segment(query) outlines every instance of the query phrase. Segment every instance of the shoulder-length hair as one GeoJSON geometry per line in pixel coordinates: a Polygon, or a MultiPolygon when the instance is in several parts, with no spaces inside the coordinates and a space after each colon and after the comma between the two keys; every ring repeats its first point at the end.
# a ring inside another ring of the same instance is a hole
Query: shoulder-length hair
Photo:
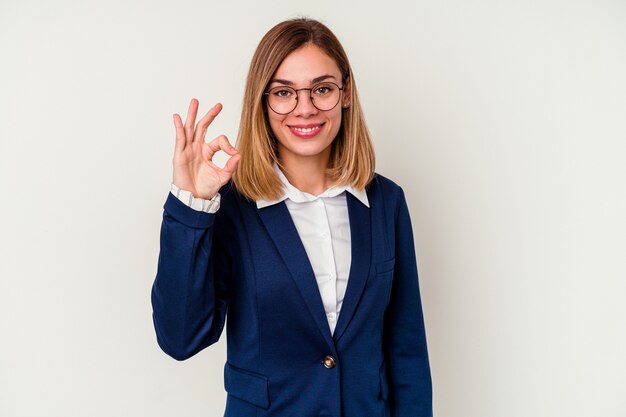
{"type": "Polygon", "coordinates": [[[375,157],[369,133],[365,123],[351,67],[347,56],[340,42],[328,27],[316,20],[305,18],[298,18],[279,23],[266,33],[260,42],[252,58],[245,89],[237,146],[241,159],[233,176],[233,181],[239,192],[250,200],[275,199],[282,195],[282,185],[273,168],[274,163],[279,163],[277,142],[269,124],[264,94],[272,77],[284,59],[292,52],[308,44],[316,45],[335,61],[341,73],[345,96],[343,101],[341,126],[332,144],[327,173],[338,185],[350,185],[360,190],[364,189],[374,177],[375,157]]]}

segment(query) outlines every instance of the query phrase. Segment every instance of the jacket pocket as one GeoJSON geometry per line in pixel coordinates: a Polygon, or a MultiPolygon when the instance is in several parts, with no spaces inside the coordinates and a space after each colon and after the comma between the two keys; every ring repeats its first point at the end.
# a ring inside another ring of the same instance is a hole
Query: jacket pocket
{"type": "Polygon", "coordinates": [[[224,373],[224,381],[225,389],[229,395],[259,407],[267,410],[269,406],[268,378],[260,374],[235,367],[226,362],[224,373]]]}
{"type": "Polygon", "coordinates": [[[393,284],[394,269],[395,263],[395,258],[385,261],[376,263],[375,267],[376,273],[376,277],[375,281],[379,289],[378,289],[380,296],[379,300],[380,300],[384,303],[385,307],[389,302],[391,294],[391,288],[393,284]]]}

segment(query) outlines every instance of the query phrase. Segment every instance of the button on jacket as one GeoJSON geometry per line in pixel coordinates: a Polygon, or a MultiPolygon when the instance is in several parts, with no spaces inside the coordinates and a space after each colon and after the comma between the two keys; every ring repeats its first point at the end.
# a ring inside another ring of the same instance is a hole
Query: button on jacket
{"type": "Polygon", "coordinates": [[[228,394],[225,415],[241,417],[333,416],[354,417],[368,416],[425,417],[432,415],[431,383],[410,220],[402,189],[378,174],[366,190],[370,209],[351,194],[345,193],[349,215],[352,253],[348,284],[334,333],[330,329],[314,273],[293,221],[284,202],[261,208],[241,196],[230,183],[221,190],[221,208],[216,214],[194,211],[171,194],[166,201],[161,234],[161,253],[152,295],[155,327],[159,344],[166,353],[179,360],[186,359],[218,340],[224,326],[227,311],[227,361],[224,374],[225,387],[228,394]]]}

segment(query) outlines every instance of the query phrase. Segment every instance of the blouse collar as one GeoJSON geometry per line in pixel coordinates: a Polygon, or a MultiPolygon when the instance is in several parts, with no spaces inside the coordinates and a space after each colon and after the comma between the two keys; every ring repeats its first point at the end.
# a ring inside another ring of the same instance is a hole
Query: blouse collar
{"type": "Polygon", "coordinates": [[[283,194],[278,199],[270,200],[261,199],[256,201],[257,208],[261,209],[262,208],[277,204],[287,199],[297,203],[310,202],[322,198],[334,197],[344,192],[348,192],[358,199],[363,204],[369,208],[369,203],[366,191],[364,190],[357,190],[350,185],[339,185],[330,187],[321,194],[317,196],[301,191],[291,184],[276,163],[272,166],[283,185],[283,194]]]}

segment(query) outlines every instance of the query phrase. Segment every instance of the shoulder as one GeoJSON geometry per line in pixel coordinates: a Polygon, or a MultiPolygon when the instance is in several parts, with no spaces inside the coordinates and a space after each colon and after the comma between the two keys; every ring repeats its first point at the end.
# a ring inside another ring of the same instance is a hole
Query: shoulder
{"type": "Polygon", "coordinates": [[[245,198],[240,194],[232,181],[228,181],[219,191],[221,198],[221,206],[227,205],[240,204],[245,201],[245,198]]]}
{"type": "Polygon", "coordinates": [[[397,204],[399,200],[404,200],[404,193],[400,185],[399,185],[390,179],[380,174],[376,173],[366,189],[369,199],[376,201],[378,200],[383,201],[386,205],[393,204],[397,204]]]}
{"type": "Polygon", "coordinates": [[[220,204],[220,208],[218,211],[218,217],[228,217],[234,219],[243,216],[250,215],[252,210],[256,208],[255,202],[249,200],[240,193],[232,181],[228,181],[219,191],[221,199],[220,204]]]}
{"type": "Polygon", "coordinates": [[[219,191],[221,195],[222,201],[226,206],[236,206],[241,209],[248,209],[246,208],[256,209],[256,201],[250,199],[244,196],[237,188],[234,182],[231,180],[224,185],[219,191]]]}

